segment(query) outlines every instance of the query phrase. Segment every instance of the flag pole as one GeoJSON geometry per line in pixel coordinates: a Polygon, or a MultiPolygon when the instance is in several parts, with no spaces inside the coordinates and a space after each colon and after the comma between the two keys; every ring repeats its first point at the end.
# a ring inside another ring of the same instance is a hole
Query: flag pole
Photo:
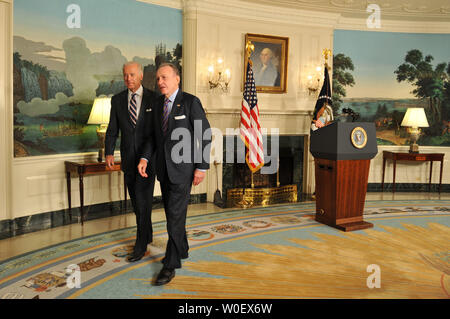
{"type": "MultiPolygon", "coordinates": [[[[253,75],[252,68],[251,54],[254,52],[255,48],[251,41],[247,40],[245,47],[246,67],[246,80],[244,84],[244,94],[242,102],[240,130],[240,135],[247,148],[246,155],[246,160],[251,173],[251,188],[254,189],[254,172],[258,170],[265,163],[263,162],[262,135],[260,130],[259,117],[259,110],[257,102],[256,87],[253,75]],[[256,150],[256,154],[250,153],[256,150]],[[248,130],[252,131],[249,134],[248,130]]],[[[243,198],[238,204],[242,205],[249,201],[244,198],[246,192],[245,185],[243,191],[243,198]]],[[[253,201],[251,199],[249,205],[253,205],[253,201]]]]}
{"type": "Polygon", "coordinates": [[[277,177],[276,186],[279,187],[280,187],[279,176],[279,155],[277,158],[277,177]]]}
{"type": "MultiPolygon", "coordinates": [[[[253,64],[250,58],[252,53],[253,53],[254,49],[254,45],[249,39],[246,44],[247,59],[250,66],[253,66],[253,64]]],[[[254,174],[252,170],[251,173],[251,188],[254,188],[254,174]]]]}
{"type": "Polygon", "coordinates": [[[254,188],[254,174],[255,173],[251,172],[251,188],[254,188]]]}
{"type": "Polygon", "coordinates": [[[254,51],[254,43],[253,45],[249,39],[246,44],[246,47],[247,59],[251,67],[252,65],[253,67],[252,62],[250,58],[251,55],[254,51]]]}

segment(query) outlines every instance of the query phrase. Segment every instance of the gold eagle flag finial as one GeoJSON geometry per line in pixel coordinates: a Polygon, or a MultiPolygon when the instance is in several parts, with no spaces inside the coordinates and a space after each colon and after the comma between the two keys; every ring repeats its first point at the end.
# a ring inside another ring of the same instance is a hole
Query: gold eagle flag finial
{"type": "Polygon", "coordinates": [[[324,48],[326,49],[323,49],[322,53],[325,59],[325,65],[328,69],[329,68],[328,63],[328,57],[331,56],[332,53],[330,49],[324,48]]]}
{"type": "Polygon", "coordinates": [[[246,51],[249,63],[250,63],[250,66],[252,66],[252,62],[250,58],[251,54],[253,53],[255,48],[254,45],[254,43],[253,45],[249,39],[246,44],[246,51]]]}

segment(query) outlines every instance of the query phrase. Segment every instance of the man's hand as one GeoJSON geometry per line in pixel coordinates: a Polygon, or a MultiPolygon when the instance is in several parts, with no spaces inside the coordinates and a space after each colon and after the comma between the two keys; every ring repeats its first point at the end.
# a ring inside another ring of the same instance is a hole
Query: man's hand
{"type": "Polygon", "coordinates": [[[106,155],[105,162],[106,160],[106,164],[109,169],[112,169],[114,165],[114,155],[106,155]]]}
{"type": "Polygon", "coordinates": [[[146,178],[148,177],[148,174],[146,173],[147,165],[148,164],[146,160],[145,159],[141,159],[137,167],[138,169],[139,174],[143,177],[146,178]]]}
{"type": "Polygon", "coordinates": [[[197,169],[196,169],[194,173],[193,185],[196,186],[202,182],[206,174],[206,173],[197,169]]]}
{"type": "Polygon", "coordinates": [[[320,119],[318,119],[312,122],[316,123],[315,124],[317,128],[321,128],[325,126],[327,124],[323,123],[322,122],[320,119]]]}

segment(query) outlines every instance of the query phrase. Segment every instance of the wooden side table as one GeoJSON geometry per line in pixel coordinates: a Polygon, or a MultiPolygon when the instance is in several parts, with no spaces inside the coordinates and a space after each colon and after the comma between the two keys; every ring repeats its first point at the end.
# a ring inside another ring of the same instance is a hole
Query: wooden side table
{"type": "MultiPolygon", "coordinates": [[[[79,178],[80,204],[81,218],[82,226],[85,219],[84,204],[84,185],[83,180],[84,176],[92,175],[96,175],[114,172],[121,172],[121,162],[115,162],[115,163],[112,169],[108,168],[105,162],[91,162],[85,163],[77,162],[65,161],[65,168],[68,194],[69,212],[70,219],[72,219],[71,206],[71,174],[76,174],[79,178]]],[[[124,188],[125,208],[126,210],[127,194],[127,190],[124,176],[124,188]]],[[[121,205],[122,207],[122,200],[121,205]]]]}
{"type": "Polygon", "coordinates": [[[384,191],[384,184],[385,172],[386,160],[389,159],[393,161],[393,192],[395,192],[396,168],[397,161],[420,161],[424,162],[429,161],[430,165],[429,184],[428,185],[429,191],[431,190],[432,170],[433,165],[433,161],[439,161],[440,165],[439,194],[441,191],[442,178],[443,168],[443,163],[444,153],[402,153],[386,151],[383,151],[383,163],[382,186],[382,191],[384,191]]]}

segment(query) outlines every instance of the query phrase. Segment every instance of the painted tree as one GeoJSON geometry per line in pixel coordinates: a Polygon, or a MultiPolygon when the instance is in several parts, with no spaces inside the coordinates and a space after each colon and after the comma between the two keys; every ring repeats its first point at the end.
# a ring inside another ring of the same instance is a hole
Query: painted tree
{"type": "Polygon", "coordinates": [[[346,70],[354,71],[354,67],[353,63],[350,57],[348,57],[341,53],[333,55],[333,69],[332,92],[332,97],[334,114],[338,112],[337,111],[340,107],[342,102],[343,102],[342,98],[346,96],[345,86],[354,86],[355,82],[353,75],[346,70]]]}
{"type": "Polygon", "coordinates": [[[447,80],[444,84],[444,99],[442,104],[443,108],[442,112],[443,120],[447,122],[446,125],[449,126],[450,114],[450,63],[448,63],[446,72],[447,80]]]}
{"type": "Polygon", "coordinates": [[[397,82],[407,81],[415,87],[412,93],[419,98],[427,99],[429,103],[428,107],[426,109],[430,126],[429,131],[430,135],[435,135],[439,134],[442,128],[442,102],[444,99],[444,85],[449,76],[445,71],[447,64],[443,63],[438,64],[434,69],[432,63],[434,59],[430,54],[424,57],[420,50],[415,49],[407,52],[405,59],[405,63],[401,64],[394,72],[397,76],[397,82]]]}

